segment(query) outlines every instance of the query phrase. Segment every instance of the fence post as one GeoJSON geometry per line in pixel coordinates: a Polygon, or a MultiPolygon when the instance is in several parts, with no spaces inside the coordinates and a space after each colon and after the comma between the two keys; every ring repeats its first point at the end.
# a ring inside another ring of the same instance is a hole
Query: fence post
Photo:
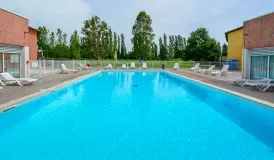
{"type": "Polygon", "coordinates": [[[45,76],[45,58],[43,61],[43,76],[45,76]]]}
{"type": "Polygon", "coordinates": [[[54,60],[52,60],[52,73],[54,73],[54,60]]]}

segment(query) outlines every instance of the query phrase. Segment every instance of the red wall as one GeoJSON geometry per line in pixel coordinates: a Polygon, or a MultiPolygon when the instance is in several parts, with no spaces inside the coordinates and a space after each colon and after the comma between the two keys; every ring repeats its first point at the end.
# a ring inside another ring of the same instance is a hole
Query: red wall
{"type": "Polygon", "coordinates": [[[37,60],[37,41],[38,31],[28,26],[28,19],[22,17],[7,11],[0,9],[0,30],[1,28],[0,37],[0,44],[5,44],[23,46],[28,46],[30,51],[29,56],[30,60],[37,60]]]}
{"type": "Polygon", "coordinates": [[[27,44],[29,47],[29,59],[32,60],[37,60],[37,40],[38,32],[35,30],[31,28],[29,28],[29,34],[27,44]]]}
{"type": "Polygon", "coordinates": [[[274,13],[273,13],[261,17],[244,22],[244,44],[245,48],[249,49],[254,48],[273,47],[274,45],[274,13]]]}
{"type": "Polygon", "coordinates": [[[1,28],[0,37],[0,43],[9,44],[14,45],[25,46],[27,37],[28,27],[28,19],[26,19],[17,15],[11,13],[7,11],[0,9],[0,30],[1,28]]]}

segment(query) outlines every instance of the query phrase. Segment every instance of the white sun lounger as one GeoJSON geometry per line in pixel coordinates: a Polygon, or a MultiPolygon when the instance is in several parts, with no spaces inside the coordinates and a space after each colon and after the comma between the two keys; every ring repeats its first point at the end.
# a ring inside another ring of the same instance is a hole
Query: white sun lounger
{"type": "Polygon", "coordinates": [[[235,79],[230,82],[232,82],[237,85],[241,86],[245,86],[245,83],[249,82],[250,83],[256,83],[254,82],[260,83],[264,83],[268,81],[269,79],[270,78],[266,78],[259,80],[255,80],[241,79],[235,79]]]}
{"type": "Polygon", "coordinates": [[[112,67],[113,69],[112,64],[110,64],[107,66],[103,68],[108,69],[112,69],[112,67]]]}
{"type": "Polygon", "coordinates": [[[200,69],[196,72],[201,73],[208,74],[214,71],[213,69],[216,67],[213,65],[211,66],[207,69],[200,69]]]}
{"type": "Polygon", "coordinates": [[[142,67],[143,69],[147,69],[147,64],[146,63],[142,63],[142,67]]]}
{"type": "Polygon", "coordinates": [[[199,69],[200,65],[200,63],[196,63],[194,67],[190,68],[189,71],[197,71],[199,69]]]}
{"type": "Polygon", "coordinates": [[[127,69],[126,64],[123,64],[121,68],[122,69],[126,69],[126,67],[127,69]]]}
{"type": "Polygon", "coordinates": [[[274,87],[274,79],[270,79],[265,82],[245,82],[245,86],[253,87],[257,87],[260,91],[264,91],[264,92],[270,88],[270,87],[274,87]]]}
{"type": "Polygon", "coordinates": [[[69,73],[67,74],[74,73],[75,73],[79,70],[74,70],[67,68],[66,67],[64,64],[61,64],[62,69],[61,72],[62,73],[69,73]]]}
{"type": "Polygon", "coordinates": [[[15,78],[7,72],[3,73],[0,73],[0,79],[5,86],[5,84],[3,82],[15,84],[19,84],[17,85],[22,86],[25,84],[33,84],[33,82],[37,81],[37,79],[27,78],[15,78]]]}
{"type": "Polygon", "coordinates": [[[130,67],[131,69],[135,69],[135,64],[136,63],[132,62],[130,67]]]}
{"type": "Polygon", "coordinates": [[[216,76],[219,75],[224,76],[228,76],[228,71],[229,65],[224,65],[221,71],[214,71],[209,74],[216,76]]]}
{"type": "Polygon", "coordinates": [[[80,63],[79,64],[81,69],[84,70],[91,70],[92,67],[85,66],[80,63]]]}
{"type": "Polygon", "coordinates": [[[178,70],[179,68],[179,63],[175,63],[173,68],[174,70],[178,70]]]}

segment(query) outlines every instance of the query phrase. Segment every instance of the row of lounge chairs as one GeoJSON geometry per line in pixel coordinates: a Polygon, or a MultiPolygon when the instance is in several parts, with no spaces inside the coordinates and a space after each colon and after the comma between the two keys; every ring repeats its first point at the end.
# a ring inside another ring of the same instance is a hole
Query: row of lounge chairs
{"type": "MultiPolygon", "coordinates": [[[[34,82],[38,80],[39,79],[29,78],[17,78],[13,77],[10,73],[6,72],[4,73],[0,73],[0,85],[4,86],[9,85],[20,85],[18,86],[30,85],[34,83],[34,82]]],[[[68,68],[63,64],[61,64],[61,69],[60,73],[75,73],[79,70],[75,70],[68,68]]],[[[90,70],[91,68],[92,67],[85,66],[80,63],[79,66],[81,67],[78,69],[83,70],[90,70]]],[[[3,88],[1,87],[0,87],[1,90],[3,88]]]]}
{"type": "Polygon", "coordinates": [[[274,79],[264,78],[266,79],[256,80],[250,80],[242,79],[232,80],[233,83],[239,86],[255,87],[255,88],[259,89],[259,90],[264,92],[268,90],[269,88],[274,87],[274,79]]]}
{"type": "MultiPolygon", "coordinates": [[[[146,63],[142,63],[142,69],[147,69],[148,68],[146,63]]],[[[130,66],[130,69],[135,69],[136,67],[135,68],[135,64],[133,61],[130,66]]],[[[112,69],[113,68],[112,64],[107,65],[109,66],[103,67],[106,69],[112,69]]],[[[126,64],[122,64],[121,70],[122,69],[127,69],[127,68],[126,64]]]]}
{"type": "Polygon", "coordinates": [[[194,67],[190,68],[189,71],[195,71],[199,73],[210,74],[210,75],[219,76],[217,75],[224,76],[228,76],[228,73],[229,65],[224,65],[222,69],[223,70],[214,70],[215,66],[213,65],[208,68],[209,69],[204,69],[200,68],[200,63],[196,63],[194,67]]]}

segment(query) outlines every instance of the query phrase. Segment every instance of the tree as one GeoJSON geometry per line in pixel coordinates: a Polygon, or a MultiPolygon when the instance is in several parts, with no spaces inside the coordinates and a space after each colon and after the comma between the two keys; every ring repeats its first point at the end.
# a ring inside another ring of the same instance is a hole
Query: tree
{"type": "Polygon", "coordinates": [[[160,50],[159,59],[162,60],[162,61],[167,59],[167,54],[165,46],[164,46],[162,38],[160,36],[159,40],[159,44],[160,50]]]}
{"type": "Polygon", "coordinates": [[[48,57],[50,56],[49,53],[50,55],[49,50],[49,31],[45,26],[42,26],[38,27],[39,32],[38,41],[37,39],[38,49],[42,49],[43,51],[44,56],[48,57]]]}
{"type": "Polygon", "coordinates": [[[210,61],[218,59],[218,55],[220,46],[218,44],[215,39],[210,37],[208,34],[208,30],[205,28],[199,28],[195,31],[191,32],[191,34],[187,41],[186,54],[185,58],[187,59],[185,60],[192,60],[197,61],[204,60],[208,60],[210,61]]]}
{"type": "Polygon", "coordinates": [[[113,46],[112,50],[113,48],[112,52],[112,56],[113,58],[116,52],[117,54],[117,43],[118,45],[117,35],[115,31],[114,33],[114,37],[113,46]]]}
{"type": "Polygon", "coordinates": [[[119,34],[118,36],[118,44],[117,49],[118,47],[117,52],[117,56],[119,60],[121,57],[121,53],[120,55],[121,51],[121,42],[119,34]]]}
{"type": "Polygon", "coordinates": [[[102,51],[102,44],[105,44],[103,43],[102,42],[102,38],[107,31],[108,30],[107,23],[106,24],[103,20],[102,22],[98,16],[93,16],[91,19],[84,21],[84,27],[82,28],[82,32],[84,40],[83,42],[86,43],[89,48],[90,54],[95,54],[95,55],[97,58],[97,64],[100,64],[100,62],[102,51]]]}
{"type": "Polygon", "coordinates": [[[151,49],[152,49],[151,45],[153,41],[155,34],[154,36],[153,30],[151,25],[152,23],[152,21],[150,17],[145,11],[141,11],[138,15],[136,19],[135,23],[132,28],[132,32],[133,36],[132,41],[133,47],[133,51],[138,57],[138,58],[143,60],[147,58],[148,54],[151,53],[151,49]]]}
{"type": "Polygon", "coordinates": [[[71,36],[70,41],[70,57],[68,58],[73,59],[79,59],[81,58],[80,51],[81,53],[80,42],[80,38],[77,31],[75,30],[71,36]]]}
{"type": "Polygon", "coordinates": [[[126,58],[127,51],[124,38],[124,34],[122,32],[121,37],[121,57],[122,59],[126,58]]]}
{"type": "Polygon", "coordinates": [[[169,59],[173,59],[175,54],[175,39],[174,35],[170,35],[169,38],[169,43],[168,47],[169,53],[169,59]]]}
{"type": "Polygon", "coordinates": [[[152,44],[152,48],[151,59],[156,60],[157,60],[158,56],[158,50],[157,45],[154,41],[152,44]]]}
{"type": "Polygon", "coordinates": [[[168,41],[167,43],[167,38],[166,34],[164,34],[163,39],[163,51],[165,52],[164,55],[166,55],[165,58],[165,60],[169,60],[170,57],[168,49],[168,43],[167,45],[168,41]]]}
{"type": "Polygon", "coordinates": [[[228,47],[226,43],[225,42],[222,46],[222,56],[227,56],[228,52],[228,47]]]}
{"type": "Polygon", "coordinates": [[[108,53],[108,58],[112,58],[113,46],[113,37],[111,28],[108,29],[108,34],[109,44],[107,45],[109,45],[107,53],[108,53]]]}
{"type": "Polygon", "coordinates": [[[55,49],[55,33],[53,32],[51,32],[49,38],[49,52],[48,50],[49,54],[49,58],[50,57],[54,58],[56,56],[55,49]]]}

